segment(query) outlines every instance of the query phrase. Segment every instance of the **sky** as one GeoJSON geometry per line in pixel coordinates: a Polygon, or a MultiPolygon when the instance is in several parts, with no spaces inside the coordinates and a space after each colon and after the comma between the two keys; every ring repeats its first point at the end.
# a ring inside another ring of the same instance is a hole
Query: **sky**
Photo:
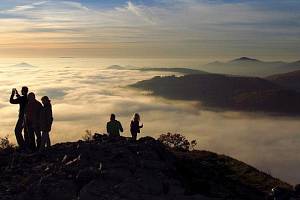
{"type": "Polygon", "coordinates": [[[169,0],[133,0],[129,1],[123,0],[75,0],[71,1],[51,0],[1,0],[0,9],[0,57],[91,57],[122,58],[194,58],[251,56],[260,58],[273,59],[299,60],[300,46],[300,0],[294,0],[169,0]]]}

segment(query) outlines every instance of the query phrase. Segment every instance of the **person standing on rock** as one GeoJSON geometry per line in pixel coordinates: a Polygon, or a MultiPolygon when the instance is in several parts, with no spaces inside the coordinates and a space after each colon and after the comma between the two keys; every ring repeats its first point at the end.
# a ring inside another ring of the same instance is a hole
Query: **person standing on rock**
{"type": "Polygon", "coordinates": [[[50,133],[53,120],[52,109],[51,101],[50,100],[47,96],[43,96],[41,99],[43,106],[40,113],[40,125],[41,135],[41,145],[39,150],[41,151],[45,150],[46,145],[48,149],[51,145],[49,134],[50,133]]]}
{"type": "Polygon", "coordinates": [[[110,120],[111,121],[107,122],[107,132],[110,137],[116,137],[120,136],[120,132],[123,132],[123,128],[121,124],[118,120],[115,119],[115,114],[111,114],[110,120]]]}
{"type": "Polygon", "coordinates": [[[28,143],[30,151],[35,151],[40,148],[41,142],[40,122],[40,113],[42,108],[42,104],[38,101],[36,100],[35,95],[35,94],[31,92],[31,93],[28,94],[28,103],[25,115],[26,116],[27,126],[29,138],[29,143],[28,143]],[[35,136],[36,138],[36,143],[35,140],[35,136]]]}
{"type": "Polygon", "coordinates": [[[131,122],[130,126],[130,130],[132,137],[133,140],[135,141],[137,138],[137,134],[140,133],[140,129],[143,128],[143,123],[140,127],[140,115],[137,113],[135,113],[131,122]]]}
{"type": "Polygon", "coordinates": [[[24,86],[23,86],[21,90],[21,94],[20,96],[18,92],[15,87],[14,89],[13,87],[12,92],[10,98],[10,103],[13,104],[19,104],[19,114],[17,122],[15,128],[15,132],[16,140],[20,149],[24,149],[25,147],[25,140],[24,138],[27,133],[26,134],[27,130],[23,127],[25,127],[25,119],[24,114],[25,116],[25,111],[28,101],[27,95],[28,91],[28,87],[24,86]],[[24,128],[24,136],[23,138],[22,131],[24,128]],[[16,95],[16,99],[15,97],[16,95]]]}

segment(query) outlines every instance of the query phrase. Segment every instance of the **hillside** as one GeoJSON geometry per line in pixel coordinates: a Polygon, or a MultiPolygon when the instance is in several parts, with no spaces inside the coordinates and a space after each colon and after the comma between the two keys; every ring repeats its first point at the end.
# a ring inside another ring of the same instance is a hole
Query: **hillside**
{"type": "Polygon", "coordinates": [[[291,72],[282,74],[278,74],[266,77],[266,79],[267,79],[275,83],[283,86],[289,88],[299,91],[300,91],[300,70],[299,70],[291,72]]]}
{"type": "Polygon", "coordinates": [[[209,73],[201,70],[192,69],[188,68],[142,68],[138,70],[143,71],[151,71],[168,72],[174,72],[184,74],[205,74],[209,73]]]}
{"type": "Polygon", "coordinates": [[[236,75],[245,76],[253,76],[262,77],[269,76],[273,74],[281,73],[285,73],[297,70],[300,70],[300,62],[291,62],[291,63],[279,61],[263,61],[252,58],[245,57],[241,57],[227,62],[218,62],[218,61],[207,64],[201,67],[201,69],[212,73],[216,73],[236,75]]]}
{"type": "Polygon", "coordinates": [[[19,63],[14,65],[8,66],[10,67],[25,68],[32,68],[36,67],[32,65],[24,62],[21,63],[19,63]]]}
{"type": "Polygon", "coordinates": [[[106,68],[106,69],[115,70],[124,70],[127,68],[117,65],[112,65],[107,67],[106,68]]]}
{"type": "Polygon", "coordinates": [[[253,111],[269,111],[274,112],[300,114],[300,94],[293,90],[288,90],[278,85],[266,80],[260,78],[248,77],[231,76],[216,74],[198,74],[196,75],[187,75],[180,77],[171,76],[167,77],[155,77],[149,80],[144,80],[132,85],[133,87],[145,90],[152,91],[154,95],[159,95],[166,98],[182,100],[194,100],[199,101],[206,107],[214,108],[240,110],[253,111]]]}
{"type": "Polygon", "coordinates": [[[153,199],[186,200],[213,200],[220,199],[243,200],[264,200],[273,187],[278,186],[291,190],[291,186],[244,163],[229,157],[205,151],[179,152],[168,149],[155,139],[148,137],[142,138],[135,142],[123,137],[110,139],[105,135],[98,135],[96,140],[64,143],[54,145],[46,152],[42,154],[26,154],[18,153],[12,150],[0,151],[0,199],[11,200],[71,200],[75,199],[82,200],[114,199],[147,200],[153,199]]]}

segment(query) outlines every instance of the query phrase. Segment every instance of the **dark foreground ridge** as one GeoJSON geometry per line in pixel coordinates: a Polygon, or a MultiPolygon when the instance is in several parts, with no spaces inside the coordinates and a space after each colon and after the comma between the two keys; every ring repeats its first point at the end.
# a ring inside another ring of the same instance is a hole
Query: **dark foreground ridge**
{"type": "Polygon", "coordinates": [[[82,200],[123,199],[134,200],[153,199],[192,200],[196,199],[203,200],[223,199],[240,200],[264,200],[273,187],[278,186],[291,189],[290,185],[272,177],[246,164],[226,156],[204,151],[179,152],[168,149],[158,141],[150,137],[142,138],[135,142],[123,137],[117,139],[99,135],[95,140],[64,143],[54,145],[46,152],[42,154],[27,154],[17,153],[12,150],[5,150],[0,152],[1,167],[0,178],[0,199],[11,200],[73,200],[78,199],[82,200]]]}

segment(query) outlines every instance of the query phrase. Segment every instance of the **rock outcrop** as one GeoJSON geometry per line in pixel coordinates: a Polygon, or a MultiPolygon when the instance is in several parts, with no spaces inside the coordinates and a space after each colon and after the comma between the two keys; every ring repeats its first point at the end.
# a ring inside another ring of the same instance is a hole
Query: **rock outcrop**
{"type": "Polygon", "coordinates": [[[292,190],[291,186],[239,161],[226,156],[220,155],[205,151],[179,152],[170,150],[153,138],[147,137],[134,141],[124,137],[116,138],[109,138],[104,135],[98,135],[97,139],[90,141],[84,141],[56,144],[44,153],[26,154],[17,152],[13,150],[4,150],[0,152],[0,199],[7,200],[102,200],[127,200],[153,200],[168,199],[177,200],[211,200],[215,199],[248,200],[257,200],[264,199],[274,186],[280,186],[292,190]]]}

